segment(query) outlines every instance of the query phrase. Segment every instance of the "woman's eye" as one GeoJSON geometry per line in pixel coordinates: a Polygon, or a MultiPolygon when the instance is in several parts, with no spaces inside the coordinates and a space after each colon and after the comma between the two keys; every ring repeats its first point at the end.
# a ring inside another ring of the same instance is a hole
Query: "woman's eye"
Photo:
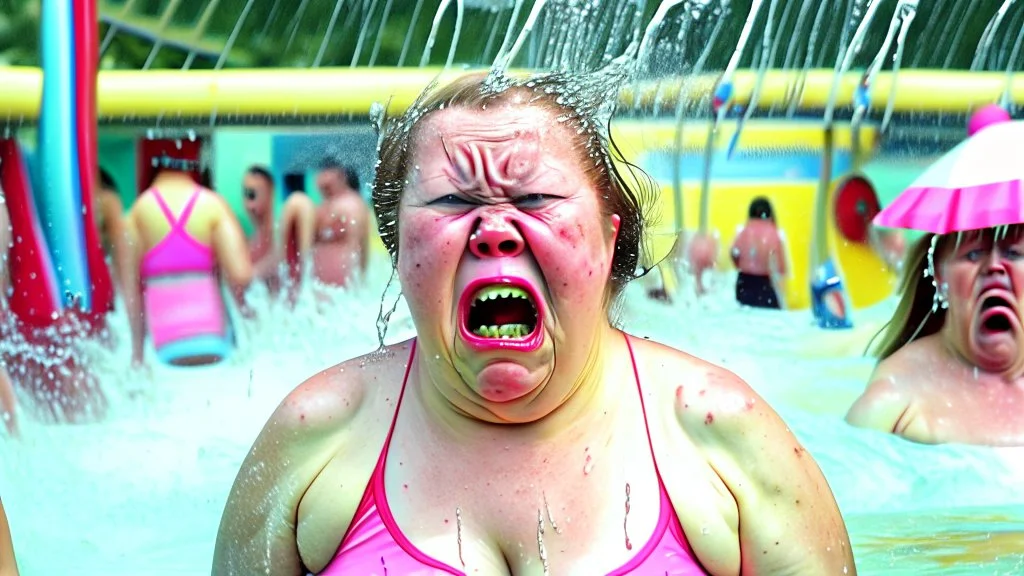
{"type": "Polygon", "coordinates": [[[529,194],[516,198],[514,202],[517,206],[533,206],[535,207],[543,204],[549,201],[560,198],[557,196],[538,193],[529,194]]]}
{"type": "Polygon", "coordinates": [[[432,200],[427,204],[432,205],[469,205],[473,203],[466,199],[454,194],[449,194],[432,200]]]}

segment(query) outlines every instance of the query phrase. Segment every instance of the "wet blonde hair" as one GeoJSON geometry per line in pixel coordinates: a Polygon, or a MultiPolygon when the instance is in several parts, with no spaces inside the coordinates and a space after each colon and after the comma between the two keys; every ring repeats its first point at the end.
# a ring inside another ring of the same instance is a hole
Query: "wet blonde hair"
{"type": "MultiPolygon", "coordinates": [[[[448,108],[482,110],[491,105],[509,102],[516,95],[526,95],[524,106],[537,106],[551,111],[558,122],[574,135],[573,149],[581,166],[598,193],[600,204],[605,215],[618,214],[621,220],[613,258],[610,282],[612,296],[619,294],[626,284],[637,277],[638,262],[649,261],[643,241],[648,211],[656,194],[656,185],[642,170],[626,161],[611,138],[605,122],[611,122],[608,95],[590,93],[599,90],[580,82],[580,77],[561,73],[549,73],[514,79],[492,71],[465,75],[441,87],[430,85],[403,115],[395,118],[379,119],[380,142],[372,195],[380,236],[392,259],[393,266],[397,264],[399,242],[398,207],[408,182],[417,128],[431,113],[448,108]],[[627,184],[622,167],[632,176],[633,186],[627,184]]],[[[621,84],[612,87],[617,91],[621,84]]]]}
{"type": "MultiPolygon", "coordinates": [[[[929,269],[929,254],[935,234],[927,234],[915,242],[908,251],[899,287],[900,299],[892,318],[875,337],[876,342],[873,347],[873,354],[880,360],[887,358],[914,339],[938,332],[944,324],[946,311],[940,308],[933,311],[936,293],[936,288],[930,275],[926,275],[929,269]]],[[[940,250],[937,244],[936,253],[940,250]]]]}

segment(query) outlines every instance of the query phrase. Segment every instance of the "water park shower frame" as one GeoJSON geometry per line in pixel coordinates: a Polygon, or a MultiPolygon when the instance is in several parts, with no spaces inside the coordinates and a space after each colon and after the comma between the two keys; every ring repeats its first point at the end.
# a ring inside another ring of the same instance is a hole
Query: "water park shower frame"
{"type": "MultiPolygon", "coordinates": [[[[34,257],[19,259],[24,270],[11,270],[15,279],[42,272],[47,289],[17,290],[12,305],[40,325],[72,303],[85,310],[103,312],[112,302],[112,286],[91,220],[98,126],[211,128],[229,126],[305,126],[368,118],[375,105],[387,103],[390,113],[401,113],[431,81],[462,75],[466,69],[385,67],[293,69],[279,68],[202,70],[97,70],[99,21],[96,0],[42,0],[42,67],[0,67],[0,123],[7,137],[19,128],[37,126],[39,137],[38,161],[44,166],[69,166],[71,170],[38,170],[35,194],[31,190],[28,166],[3,180],[17,235],[34,239],[34,257]],[[39,226],[40,213],[55,225],[39,226]]],[[[806,71],[746,70],[727,71],[727,103],[730,110],[771,110],[791,104],[804,113],[858,107],[902,113],[959,115],[998,100],[1013,108],[1024,102],[1024,73],[906,69],[896,73],[878,71],[866,87],[863,72],[819,69],[806,71]]],[[[655,118],[623,118],[621,131],[629,151],[641,158],[669,150],[677,124],[668,118],[680,98],[702,103],[721,96],[723,73],[640,81],[621,90],[622,107],[655,118]]],[[[768,181],[783,205],[799,205],[803,212],[790,210],[790,239],[807,234],[828,243],[830,253],[854,250],[855,255],[837,256],[839,277],[858,277],[846,285],[854,308],[873,304],[889,294],[892,274],[879,275],[877,259],[841,238],[830,218],[807,214],[815,178],[795,182],[768,181]],[[823,221],[824,234],[808,222],[823,221]]],[[[849,176],[877,144],[878,129],[838,126],[827,144],[819,127],[786,127],[776,120],[744,129],[740,150],[778,148],[784,141],[805,152],[832,146],[840,151],[839,177],[849,176]]],[[[701,229],[707,219],[706,194],[693,206],[697,186],[690,182],[683,197],[663,178],[661,211],[673,225],[656,242],[655,252],[666,253],[674,234],[693,228],[691,214],[701,213],[701,229]]],[[[784,296],[789,308],[806,308],[814,303],[807,289],[817,265],[803,262],[801,249],[784,296]]],[[[679,151],[701,150],[712,127],[692,121],[679,151]]],[[[749,195],[749,183],[733,181],[723,184],[732,201],[749,195]]],[[[5,162],[24,164],[18,145],[8,138],[2,150],[5,162]]],[[[714,230],[731,235],[737,217],[718,215],[712,223],[714,230]]]]}

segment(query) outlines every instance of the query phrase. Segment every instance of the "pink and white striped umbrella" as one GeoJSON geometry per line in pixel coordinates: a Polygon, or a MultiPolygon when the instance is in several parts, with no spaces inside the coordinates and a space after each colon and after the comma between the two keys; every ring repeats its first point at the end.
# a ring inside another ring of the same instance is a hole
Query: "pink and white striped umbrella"
{"type": "Polygon", "coordinates": [[[981,110],[971,122],[972,134],[931,166],[891,203],[874,218],[874,224],[881,227],[910,229],[940,234],[1024,223],[1024,121],[1010,121],[1006,113],[993,113],[990,108],[981,110]],[[988,118],[976,121],[984,113],[988,118]]]}

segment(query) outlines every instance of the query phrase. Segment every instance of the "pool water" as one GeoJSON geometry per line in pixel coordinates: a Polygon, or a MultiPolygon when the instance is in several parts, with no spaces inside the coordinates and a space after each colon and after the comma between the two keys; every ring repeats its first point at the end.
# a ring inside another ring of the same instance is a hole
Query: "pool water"
{"type": "MultiPolygon", "coordinates": [[[[241,460],[271,412],[289,390],[320,368],[378,347],[376,320],[388,274],[386,259],[372,263],[369,286],[318,305],[308,298],[292,313],[258,295],[258,318],[240,326],[240,352],[225,365],[189,371],[155,366],[147,379],[124,371],[129,357],[126,319],[115,316],[113,330],[120,340],[115,352],[94,351],[95,365],[113,401],[110,417],[99,425],[44,426],[25,421],[22,441],[0,440],[0,492],[8,513],[22,575],[131,575],[209,574],[220,514],[241,460]]],[[[731,274],[716,276],[712,293],[700,300],[684,296],[671,305],[646,300],[641,285],[630,285],[617,315],[628,332],[670,344],[734,370],[773,404],[822,467],[848,522],[860,575],[936,574],[967,575],[1024,573],[1024,450],[917,445],[886,435],[850,428],[841,418],[863,387],[873,364],[861,355],[868,340],[896,306],[892,300],[857,314],[853,331],[823,332],[813,326],[808,311],[778,312],[741,309],[732,301],[731,274]]],[[[400,341],[414,333],[408,313],[401,302],[390,322],[386,342],[400,341]]],[[[397,291],[392,285],[386,300],[389,308],[397,291]]]]}

